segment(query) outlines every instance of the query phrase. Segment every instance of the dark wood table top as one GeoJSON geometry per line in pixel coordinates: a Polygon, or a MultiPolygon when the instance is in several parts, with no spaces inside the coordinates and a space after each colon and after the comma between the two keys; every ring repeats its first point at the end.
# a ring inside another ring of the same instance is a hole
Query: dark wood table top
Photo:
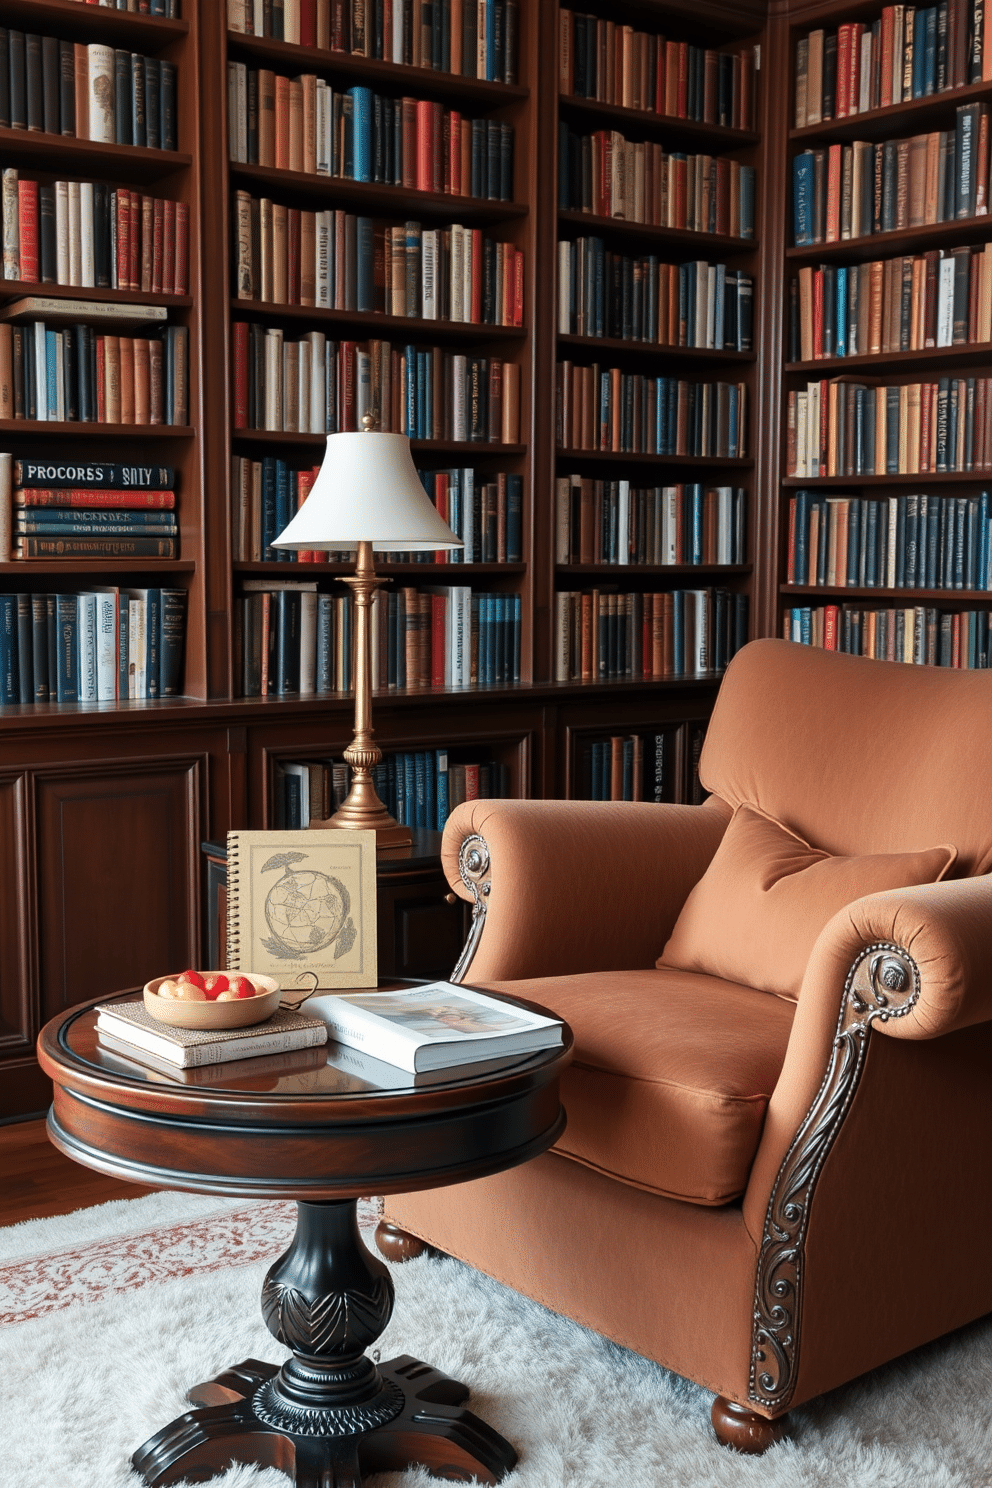
{"type": "MultiPolygon", "coordinates": [[[[220,1194],[320,1200],[409,1191],[461,1181],[515,1166],[551,1146],[565,1127],[557,1080],[571,1057],[572,1037],[566,1026],[563,1046],[495,1064],[465,1065],[415,1079],[399,1070],[391,1087],[372,1086],[349,1071],[337,1044],[165,1075],[99,1044],[95,1009],[112,999],[102,997],[61,1014],[46,1025],[38,1040],[39,1061],[56,1086],[48,1131],[55,1145],[82,1164],[131,1182],[220,1194]]],[[[118,996],[138,998],[140,988],[118,996]]]]}

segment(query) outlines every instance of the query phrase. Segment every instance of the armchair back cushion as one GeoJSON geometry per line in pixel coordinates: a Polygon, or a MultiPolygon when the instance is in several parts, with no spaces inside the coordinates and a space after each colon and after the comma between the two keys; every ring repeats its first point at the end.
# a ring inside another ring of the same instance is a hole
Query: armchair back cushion
{"type": "Polygon", "coordinates": [[[820,931],[838,910],[867,894],[940,881],[953,867],[957,853],[952,845],[904,853],[880,853],[864,856],[834,856],[810,846],[800,836],[746,804],[736,811],[707,870],[689,894],[658,964],[700,972],[797,1000],[811,951],[820,931]]]}
{"type": "Polygon", "coordinates": [[[954,876],[980,875],[992,867],[992,749],[988,748],[992,712],[992,675],[987,671],[965,671],[878,662],[869,667],[859,658],[771,639],[746,645],[730,664],[719,691],[700,760],[701,782],[733,808],[749,803],[827,853],[842,856],[914,851],[953,842],[959,854],[954,876]]]}

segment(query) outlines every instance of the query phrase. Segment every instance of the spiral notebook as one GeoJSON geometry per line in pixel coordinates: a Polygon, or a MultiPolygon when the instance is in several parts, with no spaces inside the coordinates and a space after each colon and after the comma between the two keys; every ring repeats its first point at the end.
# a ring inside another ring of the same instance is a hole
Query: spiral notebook
{"type": "Polygon", "coordinates": [[[377,979],[376,936],[376,840],[373,831],[307,830],[291,831],[233,831],[228,834],[227,889],[227,969],[275,976],[289,994],[297,987],[302,990],[375,987],[377,979]]]}

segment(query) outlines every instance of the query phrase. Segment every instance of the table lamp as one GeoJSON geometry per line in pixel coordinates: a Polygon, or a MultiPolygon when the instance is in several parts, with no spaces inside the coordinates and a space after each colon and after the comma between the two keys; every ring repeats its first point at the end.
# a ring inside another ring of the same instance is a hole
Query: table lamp
{"type": "Polygon", "coordinates": [[[320,471],[310,492],[291,522],[274,542],[276,548],[332,551],[358,549],[355,575],[343,578],[354,594],[354,653],[355,715],[353,743],[343,753],[354,774],[347,798],[329,819],[311,823],[317,827],[375,830],[378,848],[404,846],[413,841],[408,827],[395,822],[377,795],[371,772],[382,758],[371,723],[371,636],[369,613],[374,592],[384,581],[375,575],[373,552],[451,549],[464,546],[432,505],[414,466],[408,436],[375,431],[373,417],[363,417],[363,431],[329,434],[320,471]]]}

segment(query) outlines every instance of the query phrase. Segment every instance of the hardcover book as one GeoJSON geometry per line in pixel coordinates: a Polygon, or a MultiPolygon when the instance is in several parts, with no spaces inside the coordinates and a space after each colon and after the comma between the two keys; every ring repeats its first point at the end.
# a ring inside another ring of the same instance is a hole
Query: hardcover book
{"type": "Polygon", "coordinates": [[[252,1056],[318,1046],[326,1042],[327,1032],[323,1020],[313,1015],[279,1008],[265,1023],[236,1029],[195,1030],[173,1027],[160,1023],[147,1012],[142,1000],[102,1005],[97,1009],[97,1034],[107,1035],[180,1067],[195,1067],[244,1059],[252,1056]]]}

